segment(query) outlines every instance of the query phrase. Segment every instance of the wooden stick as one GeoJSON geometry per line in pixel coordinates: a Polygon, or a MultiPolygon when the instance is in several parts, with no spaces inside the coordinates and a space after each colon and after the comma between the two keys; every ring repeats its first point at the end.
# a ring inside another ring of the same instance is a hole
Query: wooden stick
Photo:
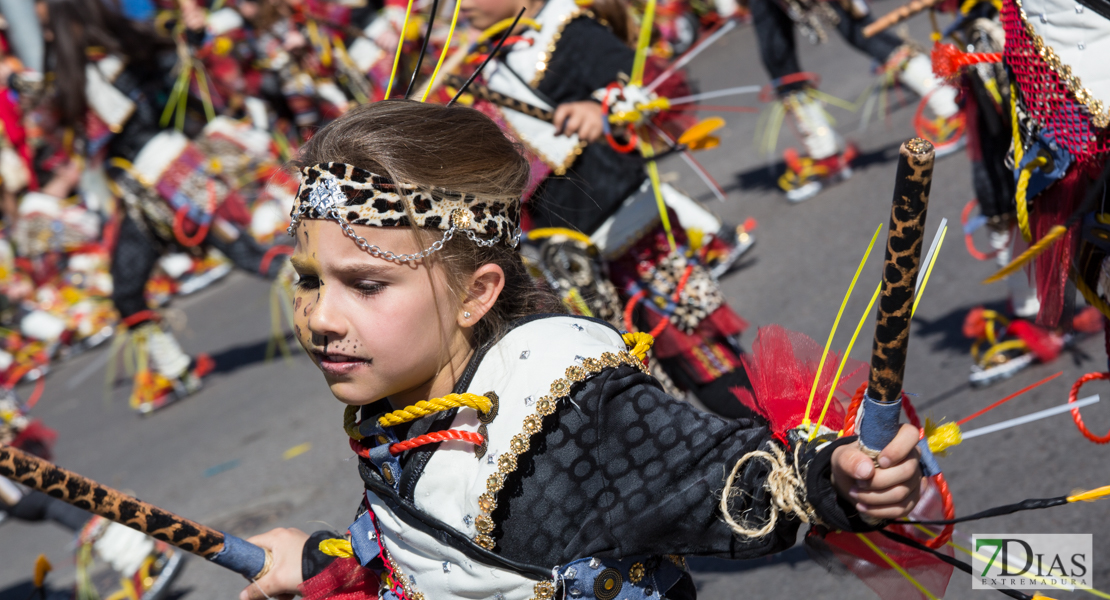
{"type": "Polygon", "coordinates": [[[863,34],[865,38],[869,38],[917,14],[940,4],[943,0],[912,0],[912,1],[879,18],[872,23],[863,28],[863,34]]]}
{"type": "Polygon", "coordinates": [[[924,226],[929,198],[935,154],[933,145],[925,139],[913,138],[900,147],[883,275],[883,280],[875,331],[870,374],[865,402],[865,414],[873,418],[866,420],[861,417],[859,427],[862,445],[867,449],[881,451],[897,433],[903,380],[909,339],[911,314],[924,237],[924,226]]]}
{"type": "Polygon", "coordinates": [[[57,499],[117,523],[124,525],[237,572],[252,580],[264,575],[270,563],[269,553],[234,536],[215,530],[132,497],[10,446],[0,445],[0,476],[30,487],[57,499]]]}

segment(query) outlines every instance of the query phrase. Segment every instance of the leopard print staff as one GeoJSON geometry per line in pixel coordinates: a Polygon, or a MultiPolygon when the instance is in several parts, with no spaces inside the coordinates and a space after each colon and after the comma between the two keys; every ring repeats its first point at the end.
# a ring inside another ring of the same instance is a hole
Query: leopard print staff
{"type": "Polygon", "coordinates": [[[0,476],[25,485],[84,510],[129,527],[236,572],[252,580],[260,579],[270,567],[271,557],[268,552],[235,536],[217,531],[156,507],[10,446],[0,445],[0,476]]]}
{"type": "Polygon", "coordinates": [[[935,154],[933,145],[926,140],[915,138],[903,143],[900,149],[879,304],[868,387],[861,409],[857,429],[862,450],[875,458],[892,441],[898,431],[903,379],[909,338],[911,313],[920,261],[935,154]]]}

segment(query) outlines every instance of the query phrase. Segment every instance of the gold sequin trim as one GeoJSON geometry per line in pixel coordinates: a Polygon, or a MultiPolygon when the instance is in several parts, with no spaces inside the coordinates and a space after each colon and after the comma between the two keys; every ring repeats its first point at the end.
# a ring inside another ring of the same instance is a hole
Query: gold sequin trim
{"type": "Polygon", "coordinates": [[[563,16],[559,23],[555,25],[556,30],[544,51],[540,52],[538,56],[538,61],[535,67],[536,71],[530,84],[532,88],[537,88],[544,77],[551,57],[554,54],[556,47],[562,36],[563,31],[570,22],[579,17],[594,18],[593,14],[590,10],[576,9],[563,16]]]}
{"type": "Polygon", "coordinates": [[[646,573],[645,566],[641,563],[637,562],[630,567],[629,574],[629,581],[633,584],[638,584],[644,577],[646,573]]]}
{"type": "Polygon", "coordinates": [[[1038,56],[1060,79],[1074,96],[1076,100],[1088,110],[1093,125],[1100,129],[1106,128],[1110,121],[1110,113],[1102,101],[1094,97],[1092,93],[1083,86],[1079,78],[1073,74],[1069,65],[1064,64],[1051,47],[1037,34],[1029,21],[1021,0],[1014,0],[1023,24],[1038,56]]]}
{"type": "Polygon", "coordinates": [[[572,149],[562,163],[555,163],[549,160],[516,129],[508,119],[504,119],[504,111],[512,109],[497,107],[497,110],[502,113],[502,117],[506,126],[510,131],[512,138],[524,146],[526,150],[552,169],[553,174],[557,176],[563,176],[570,167],[582,153],[587,143],[580,140],[578,145],[572,149]]]}
{"type": "MultiPolygon", "coordinates": [[[[599,359],[587,358],[582,361],[582,366],[571,366],[565,371],[566,378],[560,378],[550,384],[550,395],[543,397],[535,403],[535,413],[527,416],[523,423],[523,433],[515,435],[510,441],[509,451],[499,457],[497,462],[498,470],[487,478],[486,491],[478,497],[478,506],[481,513],[474,521],[479,532],[473,539],[475,543],[488,550],[493,550],[497,543],[488,535],[496,527],[491,515],[497,506],[497,495],[503,487],[508,476],[517,470],[519,456],[529,450],[531,436],[542,431],[543,418],[555,412],[558,400],[569,395],[572,384],[584,381],[605,369],[625,365],[634,366],[645,373],[650,373],[643,364],[627,351],[615,352],[605,352],[599,359]]],[[[537,590],[537,598],[549,598],[552,596],[541,596],[537,590]]]]}
{"type": "Polygon", "coordinates": [[[403,571],[397,563],[393,559],[391,553],[383,548],[383,555],[390,567],[393,579],[400,583],[406,597],[410,600],[424,600],[423,594],[416,590],[414,582],[403,571]]]}

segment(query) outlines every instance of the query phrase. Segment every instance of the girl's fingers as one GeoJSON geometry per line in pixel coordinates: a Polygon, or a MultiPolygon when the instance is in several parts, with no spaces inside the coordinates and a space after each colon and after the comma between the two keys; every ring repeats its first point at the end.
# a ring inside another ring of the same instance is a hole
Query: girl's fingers
{"type": "Polygon", "coordinates": [[[857,502],[869,506],[878,506],[898,504],[918,492],[920,486],[912,483],[904,483],[886,489],[873,491],[854,491],[850,493],[850,497],[857,502]]]}
{"type": "Polygon", "coordinates": [[[915,450],[920,437],[918,430],[911,425],[907,424],[902,424],[896,436],[882,451],[878,459],[878,463],[879,467],[884,468],[897,464],[907,459],[915,450]]]}
{"type": "Polygon", "coordinates": [[[863,514],[871,518],[884,520],[901,518],[910,513],[917,504],[918,498],[916,495],[914,497],[906,499],[896,504],[879,506],[871,506],[860,503],[855,507],[863,514]]]}
{"type": "Polygon", "coordinates": [[[856,487],[861,491],[880,491],[901,484],[919,480],[921,476],[919,463],[914,457],[887,468],[880,468],[875,470],[871,478],[857,480],[856,487]]]}

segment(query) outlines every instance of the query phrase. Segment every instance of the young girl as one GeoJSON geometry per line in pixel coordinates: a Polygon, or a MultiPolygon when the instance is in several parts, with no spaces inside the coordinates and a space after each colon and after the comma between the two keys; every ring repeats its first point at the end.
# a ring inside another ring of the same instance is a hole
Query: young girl
{"type": "Polygon", "coordinates": [[[527,163],[491,120],[469,108],[386,101],[354,109],[316,134],[301,153],[303,179],[291,229],[297,239],[293,263],[300,276],[295,297],[295,333],[346,410],[344,424],[367,492],[346,541],[280,528],[251,539],[274,554],[270,571],[242,592],[242,600],[360,590],[372,598],[381,578],[381,598],[490,598],[615,597],[694,598],[696,589],[680,557],[693,554],[747,559],[782,550],[792,545],[800,520],[846,530],[866,528],[860,516],[886,519],[904,516],[916,503],[922,480],[914,447],[918,434],[907,425],[874,465],[848,438],[822,445],[779,439],[753,420],[724,420],[667,396],[641,366],[647,340],[635,339],[633,349],[611,325],[594,319],[550,313],[559,301],[535,287],[514,248],[519,234],[519,197],[528,179],[527,163]],[[795,480],[772,493],[765,486],[771,473],[795,480]],[[736,530],[763,530],[737,535],[722,514],[722,488],[736,530]],[[781,458],[773,465],[749,455],[760,449],[781,458]]]}

